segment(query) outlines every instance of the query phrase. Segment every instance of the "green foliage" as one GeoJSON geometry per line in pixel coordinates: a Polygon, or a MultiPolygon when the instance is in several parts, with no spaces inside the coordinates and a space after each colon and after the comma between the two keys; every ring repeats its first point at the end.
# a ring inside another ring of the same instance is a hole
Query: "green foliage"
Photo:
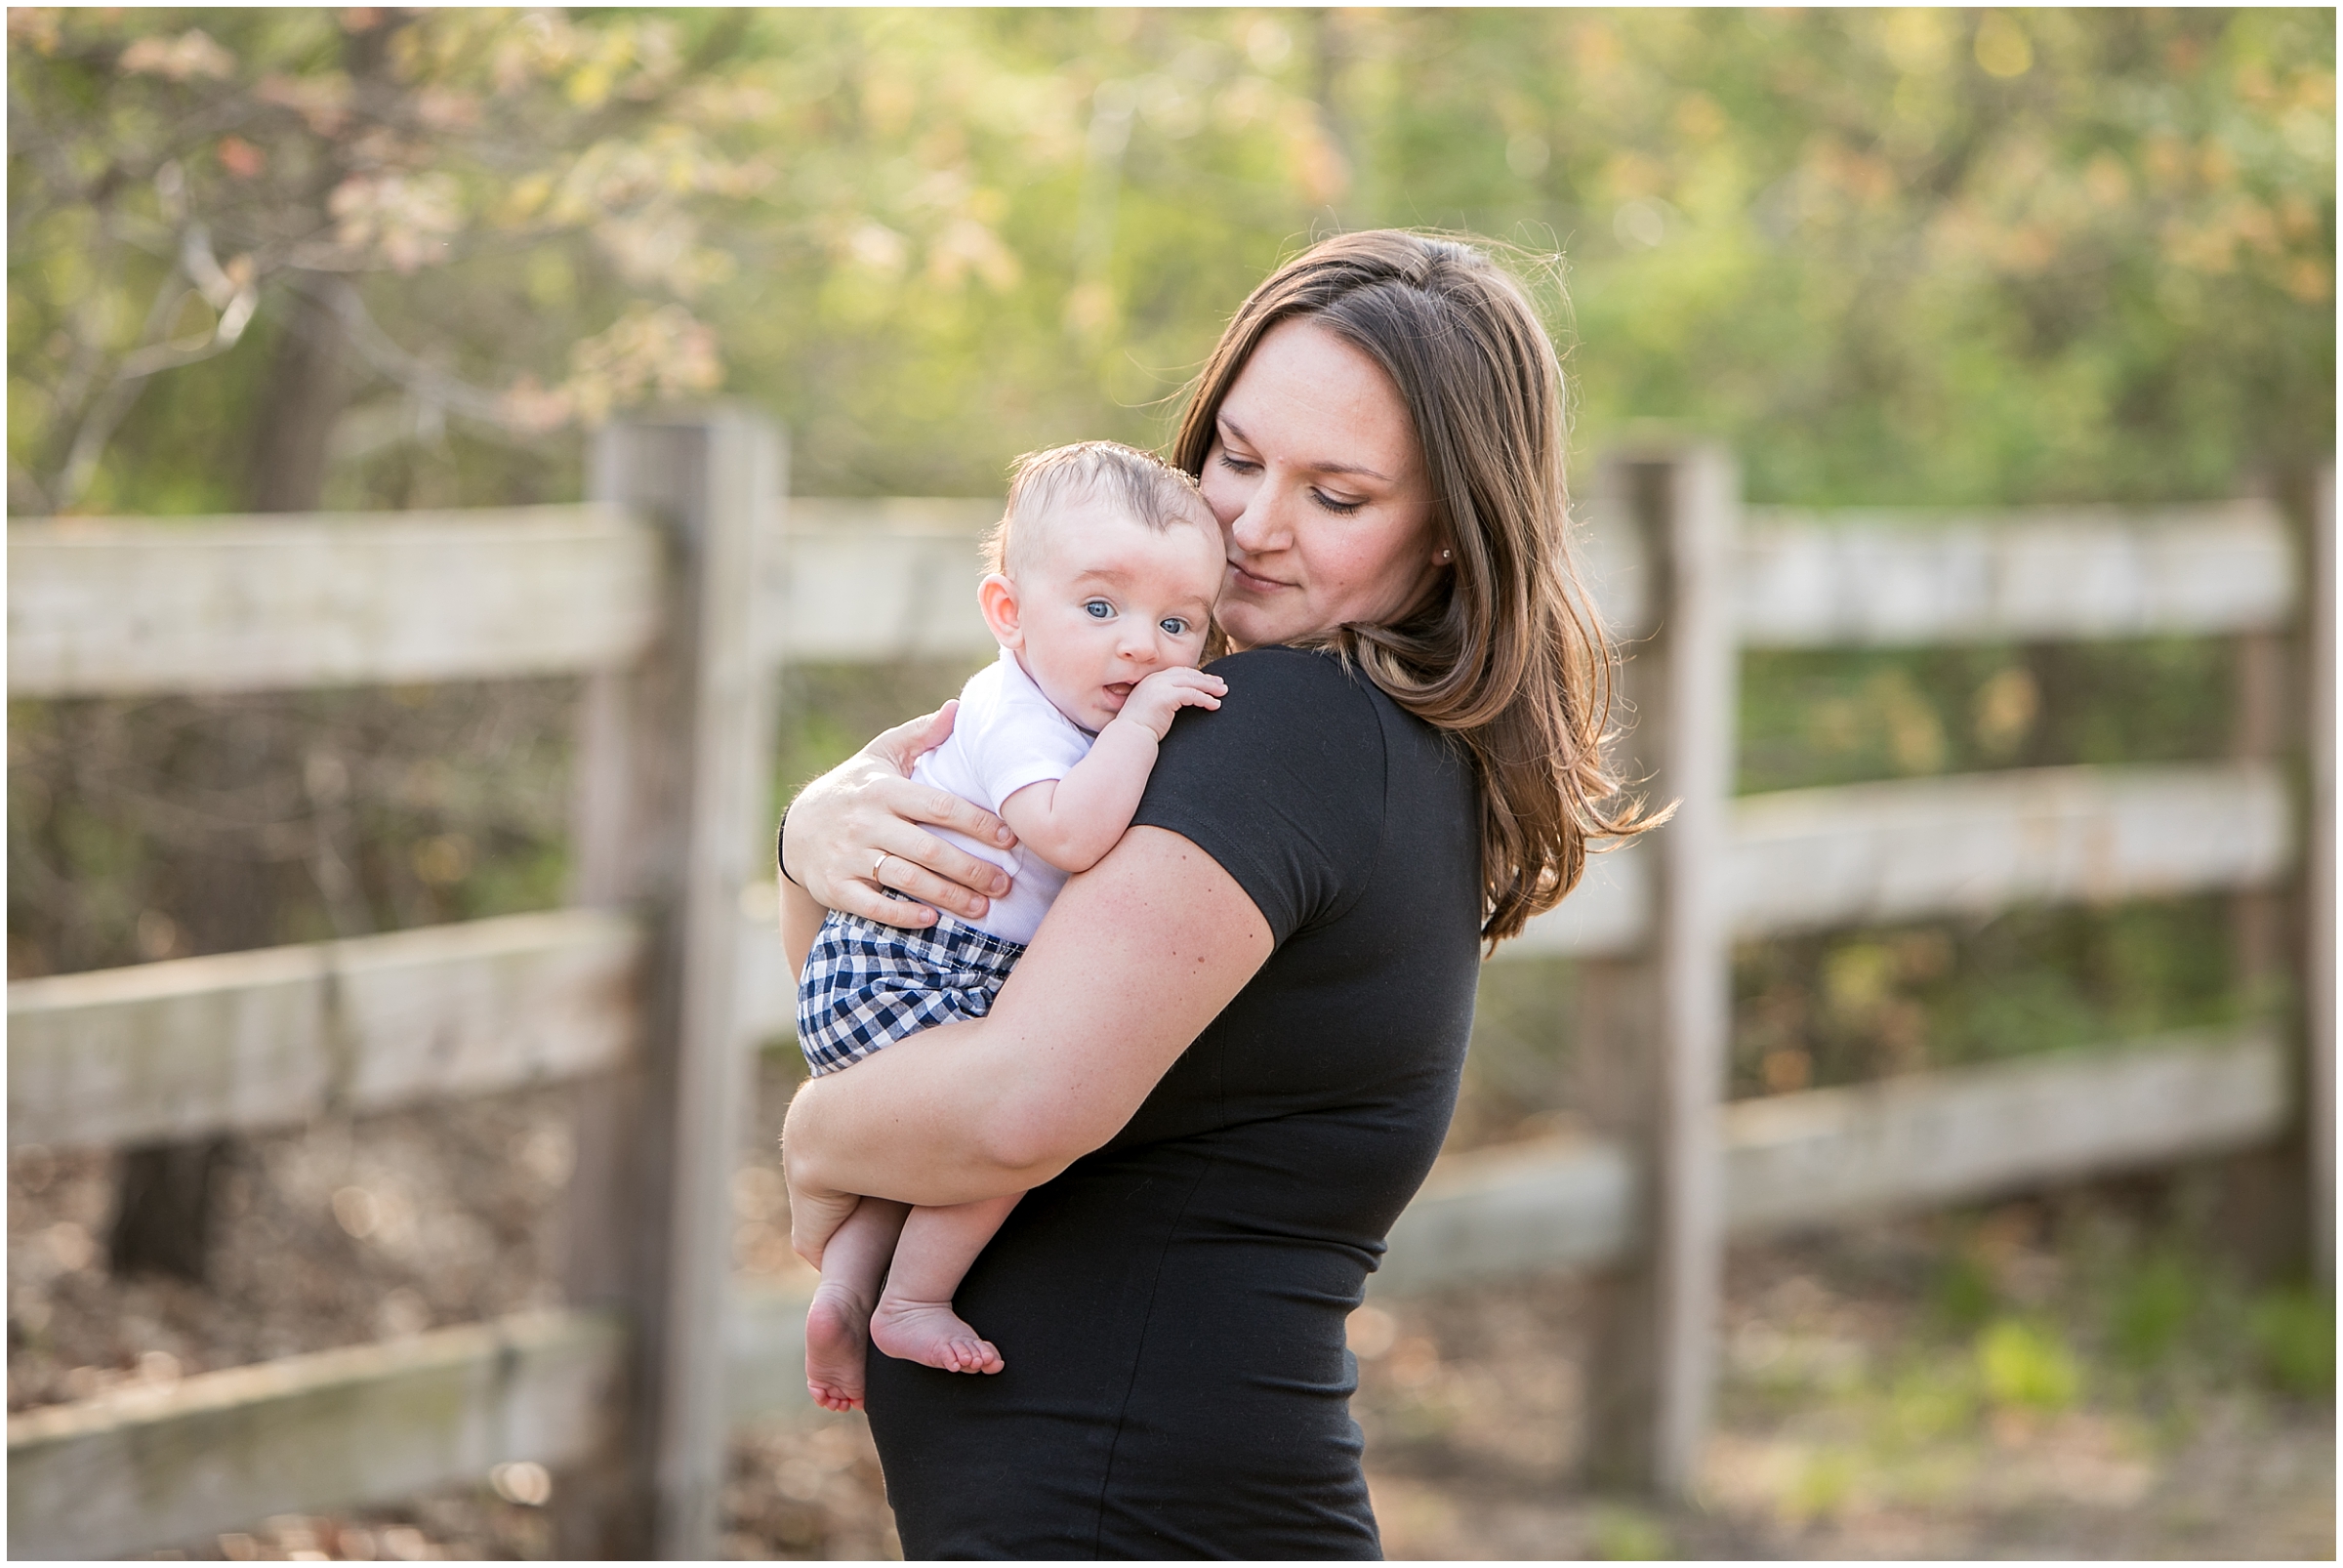
{"type": "Polygon", "coordinates": [[[1858,1479],[1857,1457],[1836,1449],[1823,1449],[1806,1456],[1785,1501],[1787,1511],[1797,1517],[1826,1516],[1836,1512],[1854,1492],[1858,1479]]]}
{"type": "Polygon", "coordinates": [[[13,978],[338,937],[555,907],[564,902],[574,681],[539,681],[232,696],[11,703],[8,813],[10,970],[13,978]]]}
{"type": "Polygon", "coordinates": [[[217,507],[239,487],[221,462],[277,376],[290,290],[348,275],[383,336],[335,440],[334,495],[352,504],[506,501],[573,485],[574,428],[632,398],[723,383],[792,425],[802,492],[989,493],[1013,452],[1079,434],[1155,439],[1163,410],[1251,283],[1314,231],[1396,223],[1459,226],[1567,258],[1574,300],[1571,371],[1583,453],[1634,419],[1659,417],[1714,431],[1743,453],[1753,495],[1814,504],[2175,497],[2231,493],[2248,469],[2295,469],[2329,450],[2333,418],[2333,20],[2330,12],[1577,11],[461,11],[422,12],[19,10],[11,12],[11,473],[15,506],[217,507]],[[148,349],[170,365],[72,482],[70,453],[130,360],[148,349]],[[259,314],[224,330],[248,286],[259,314]]]}
{"type": "Polygon", "coordinates": [[[2081,1372],[2076,1357],[2054,1326],[2004,1317],[1988,1324],[1977,1336],[1975,1353],[1986,1395],[1997,1405],[2049,1412],[2061,1411],[2074,1403],[2080,1389],[2081,1372]]]}
{"type": "Polygon", "coordinates": [[[2111,1294],[2109,1335],[2110,1344],[2121,1362],[2136,1369],[2151,1370],[2164,1363],[2178,1347],[2200,1306],[2202,1289],[2197,1268],[2176,1250],[2160,1249],[2151,1252],[2117,1276],[2111,1294]]]}
{"type": "Polygon", "coordinates": [[[2322,14],[1870,11],[1387,13],[1337,28],[1351,60],[1335,96],[1355,124],[1366,206],[1493,231],[1552,232],[1573,258],[1584,423],[1594,435],[1632,416],[1682,418],[1724,433],[1745,456],[1754,495],[1815,502],[1904,499],[1934,502],[2219,493],[2243,450],[2324,452],[2331,432],[2332,18],[2322,14]],[[2232,380],[2209,366],[2243,350],[2268,370],[2232,380]],[[2276,422],[2240,442],[2213,433],[2240,417],[2276,422]],[[2312,399],[2298,410],[2261,399],[2281,381],[2312,399]],[[1485,151],[1468,167],[1452,150],[1470,138],[1485,151]]]}
{"type": "Polygon", "coordinates": [[[2299,1287],[2267,1293],[2256,1303],[2250,1316],[2250,1331],[2263,1370],[2281,1389],[2306,1398],[2332,1398],[2334,1390],[2336,1337],[2333,1295],[2299,1287]]]}
{"type": "Polygon", "coordinates": [[[437,446],[450,412],[508,441],[585,420],[647,395],[706,392],[721,377],[710,334],[681,304],[735,266],[732,255],[698,243],[702,198],[749,199],[773,174],[752,156],[728,156],[741,100],[702,56],[733,27],[722,20],[598,17],[582,28],[550,12],[109,11],[19,9],[10,14],[10,331],[12,508],[163,508],[235,500],[257,437],[233,440],[288,383],[331,403],[315,433],[348,467],[397,430],[437,446]],[[391,395],[334,426],[344,379],[301,363],[305,337],[357,356],[391,395]],[[519,309],[518,278],[582,268],[604,283],[563,312],[519,309]],[[126,418],[154,380],[174,393],[126,418]],[[524,372],[545,364],[551,387],[524,372]]]}
{"type": "Polygon", "coordinates": [[[1590,1510],[1588,1522],[1589,1546],[1593,1558],[1612,1561],[1658,1560],[1672,1556],[1666,1531],[1661,1522],[1646,1510],[1626,1505],[1614,1503],[1601,1505],[1590,1510]]]}
{"type": "Polygon", "coordinates": [[[1965,1333],[1981,1329],[1998,1307],[1998,1295],[1990,1266],[1972,1248],[1962,1247],[1950,1250],[1939,1261],[1932,1296],[1936,1314],[1953,1331],[1965,1333]]]}
{"type": "Polygon", "coordinates": [[[2136,902],[2111,907],[2018,907],[1977,924],[1942,922],[1750,942],[1736,949],[1732,1071],[1735,1093],[1751,1093],[1864,1081],[1883,1074],[2104,1045],[2170,1031],[2226,1024],[2266,1010],[2272,999],[2247,993],[2234,970],[2227,902],[2216,896],[2136,902]]]}
{"type": "Polygon", "coordinates": [[[1897,1443],[1922,1445],[1967,1430],[1974,1425],[1980,1403],[1980,1390],[1971,1370],[1940,1359],[1918,1357],[1897,1368],[1889,1382],[1887,1420],[1888,1429],[1897,1443]]]}
{"type": "Polygon", "coordinates": [[[2223,640],[2170,638],[2113,642],[1871,650],[1754,650],[1742,656],[1738,787],[1744,793],[2020,766],[2192,761],[2218,756],[2229,742],[2237,651],[2223,640]]]}

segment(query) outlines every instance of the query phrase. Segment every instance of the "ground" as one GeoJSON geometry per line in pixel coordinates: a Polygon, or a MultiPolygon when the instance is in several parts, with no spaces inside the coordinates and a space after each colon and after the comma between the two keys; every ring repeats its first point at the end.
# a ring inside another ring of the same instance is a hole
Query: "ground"
{"type": "MultiPolygon", "coordinates": [[[[2285,1315],[2290,1298],[2230,1282],[2217,1259],[2173,1252],[2151,1193],[2111,1188],[1744,1247],[1730,1258],[1718,1408],[1692,1503],[1668,1509],[1590,1494],[1577,1481],[1583,1282],[1564,1276],[1471,1285],[1438,1297],[1372,1303],[1353,1320],[1370,1484],[1392,1557],[2332,1558],[2335,1549],[2331,1316],[2285,1315]],[[2286,1334],[2322,1332],[2329,1360],[2286,1380],[2286,1334]]],[[[550,1300],[569,1102],[557,1089],[256,1138],[241,1146],[215,1258],[214,1287],[108,1277],[102,1251],[111,1181],[103,1156],[18,1147],[10,1156],[10,1410],[103,1388],[433,1327],[550,1300]]],[[[867,1559],[900,1554],[865,1427],[848,1417],[738,1434],[724,1497],[724,1556],[867,1559]]],[[[382,1508],[262,1521],[173,1554],[215,1557],[544,1557],[554,1544],[532,1478],[508,1474],[382,1508]]],[[[770,1128],[758,1129],[735,1185],[737,1259],[745,1274],[788,1270],[768,1154],[770,1128]]]]}

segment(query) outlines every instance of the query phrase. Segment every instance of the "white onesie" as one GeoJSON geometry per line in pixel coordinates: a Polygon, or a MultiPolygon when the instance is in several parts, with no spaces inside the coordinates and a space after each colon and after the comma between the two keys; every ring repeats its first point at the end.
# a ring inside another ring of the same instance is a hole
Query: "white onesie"
{"type": "MultiPolygon", "coordinates": [[[[1004,647],[996,661],[969,679],[963,689],[952,734],[942,745],[918,758],[911,776],[999,813],[1003,801],[1030,784],[1063,778],[1088,753],[1095,739],[1057,710],[1023,669],[1014,652],[1004,647]]],[[[975,841],[947,829],[935,828],[939,837],[1009,873],[1013,887],[1006,897],[993,899],[988,914],[967,924],[1018,945],[1028,944],[1068,876],[1026,848],[1007,849],[975,841]]]]}

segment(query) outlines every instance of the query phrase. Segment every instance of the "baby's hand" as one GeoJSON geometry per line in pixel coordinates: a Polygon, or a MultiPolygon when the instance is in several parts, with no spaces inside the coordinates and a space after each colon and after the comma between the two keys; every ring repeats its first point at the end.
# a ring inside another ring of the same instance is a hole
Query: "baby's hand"
{"type": "Polygon", "coordinates": [[[1176,712],[1184,706],[1217,709],[1228,687],[1222,679],[1188,667],[1175,667],[1155,672],[1136,684],[1117,716],[1117,722],[1130,721],[1148,729],[1159,743],[1165,736],[1176,712]]]}

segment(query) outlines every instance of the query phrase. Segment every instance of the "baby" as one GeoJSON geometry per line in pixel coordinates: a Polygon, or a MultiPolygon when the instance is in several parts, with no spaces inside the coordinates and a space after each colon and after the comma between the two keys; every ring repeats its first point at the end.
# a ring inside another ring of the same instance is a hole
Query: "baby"
{"type": "MultiPolygon", "coordinates": [[[[1069,874],[1089,868],[1119,841],[1136,810],[1163,737],[1180,707],[1217,708],[1226,683],[1198,670],[1225,565],[1219,525],[1191,479],[1149,455],[1114,442],[1086,442],[1027,456],[1015,466],[1004,518],[989,541],[979,605],[1002,652],[964,687],[951,737],[918,761],[913,776],[996,811],[1018,836],[1016,850],[941,835],[1010,872],[1012,890],[972,925],[943,914],[931,928],[906,930],[833,912],[814,942],[800,986],[799,1039],[814,1075],[839,1070],[926,1026],[984,1014],[1069,874]]],[[[867,1340],[888,1355],[955,1372],[999,1373],[1004,1358],[952,1310],[960,1281],[1021,1195],[940,1208],[916,1208],[865,1197],[829,1241],[806,1327],[807,1386],[819,1404],[837,1412],[861,1407],[867,1340]]]]}

